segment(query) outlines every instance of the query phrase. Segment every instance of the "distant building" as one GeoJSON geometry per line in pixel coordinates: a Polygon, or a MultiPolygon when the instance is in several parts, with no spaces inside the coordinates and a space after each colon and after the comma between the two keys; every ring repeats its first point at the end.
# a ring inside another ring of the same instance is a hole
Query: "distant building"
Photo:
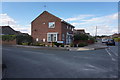
{"type": "Polygon", "coordinates": [[[16,31],[9,26],[0,26],[1,35],[16,35],[20,33],[16,31]]]}
{"type": "Polygon", "coordinates": [[[77,34],[85,34],[89,36],[91,36],[90,33],[86,33],[84,29],[74,29],[74,35],[77,34]]]}
{"type": "Polygon", "coordinates": [[[116,38],[120,37],[120,33],[116,33],[112,35],[112,38],[116,38]]]}
{"type": "Polygon", "coordinates": [[[9,26],[0,26],[0,35],[29,35],[26,33],[21,33],[20,31],[16,31],[9,26]]]}
{"type": "Polygon", "coordinates": [[[85,30],[83,29],[75,29],[74,32],[74,34],[85,34],[85,30]]]}
{"type": "Polygon", "coordinates": [[[35,42],[44,42],[46,44],[50,44],[51,42],[55,42],[67,44],[70,44],[72,41],[74,26],[68,23],[52,14],[46,11],[45,11],[41,14],[31,22],[31,34],[35,42]]]}

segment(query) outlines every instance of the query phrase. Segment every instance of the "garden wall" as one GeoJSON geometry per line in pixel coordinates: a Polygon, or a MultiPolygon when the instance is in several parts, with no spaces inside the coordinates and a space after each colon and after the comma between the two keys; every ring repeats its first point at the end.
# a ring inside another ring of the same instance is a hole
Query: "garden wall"
{"type": "Polygon", "coordinates": [[[5,40],[7,41],[2,41],[2,45],[16,45],[16,38],[15,40],[9,41],[5,40]]]}
{"type": "Polygon", "coordinates": [[[80,41],[75,41],[72,43],[77,44],[82,43],[93,44],[95,42],[91,40],[78,40],[80,41]]]}

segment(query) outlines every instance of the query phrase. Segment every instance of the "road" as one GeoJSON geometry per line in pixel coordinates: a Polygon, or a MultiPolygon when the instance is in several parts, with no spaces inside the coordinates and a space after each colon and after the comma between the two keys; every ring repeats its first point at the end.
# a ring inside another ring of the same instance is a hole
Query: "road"
{"type": "Polygon", "coordinates": [[[77,52],[73,51],[69,51],[51,50],[46,50],[27,48],[21,48],[13,46],[3,46],[3,50],[2,48],[3,53],[2,58],[3,56],[3,63],[6,64],[7,68],[5,72],[4,78],[117,78],[118,76],[118,63],[117,56],[112,52],[108,49],[104,49],[87,51],[81,51],[77,52]]]}

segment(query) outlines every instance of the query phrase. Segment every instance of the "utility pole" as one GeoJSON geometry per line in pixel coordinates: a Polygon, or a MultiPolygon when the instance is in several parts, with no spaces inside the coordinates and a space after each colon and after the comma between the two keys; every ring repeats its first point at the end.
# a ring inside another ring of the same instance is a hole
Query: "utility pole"
{"type": "Polygon", "coordinates": [[[97,25],[96,27],[96,31],[95,35],[97,38],[97,25]]]}
{"type": "Polygon", "coordinates": [[[8,22],[8,27],[9,25],[9,20],[8,22]]]}
{"type": "Polygon", "coordinates": [[[96,29],[95,32],[96,30],[95,34],[95,38],[97,41],[97,27],[96,25],[96,29]]]}

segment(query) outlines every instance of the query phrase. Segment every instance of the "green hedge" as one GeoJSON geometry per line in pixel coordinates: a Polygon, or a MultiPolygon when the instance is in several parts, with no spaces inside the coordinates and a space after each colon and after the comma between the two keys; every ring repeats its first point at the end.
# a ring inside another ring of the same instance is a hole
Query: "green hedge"
{"type": "Polygon", "coordinates": [[[55,42],[53,42],[53,45],[56,45],[57,47],[62,46],[60,47],[64,47],[64,44],[55,42]]]}
{"type": "Polygon", "coordinates": [[[38,42],[31,45],[36,46],[45,46],[45,44],[43,43],[38,43],[38,42]]]}
{"type": "Polygon", "coordinates": [[[120,38],[113,38],[116,42],[120,42],[120,38]]]}
{"type": "Polygon", "coordinates": [[[2,35],[1,37],[0,35],[0,39],[2,36],[2,40],[5,41],[12,41],[16,39],[17,44],[24,45],[30,45],[32,42],[32,37],[29,35],[2,35]]]}
{"type": "Polygon", "coordinates": [[[20,44],[21,45],[25,43],[29,45],[32,43],[32,37],[29,35],[17,35],[16,38],[17,44],[20,44]]]}
{"type": "Polygon", "coordinates": [[[88,40],[89,38],[89,36],[85,34],[78,34],[74,35],[74,41],[83,40],[88,40]]]}
{"type": "Polygon", "coordinates": [[[2,35],[2,40],[5,41],[12,41],[16,39],[16,35],[2,35]]]}
{"type": "Polygon", "coordinates": [[[83,47],[89,45],[86,43],[80,43],[79,42],[78,47],[83,47]]]}

